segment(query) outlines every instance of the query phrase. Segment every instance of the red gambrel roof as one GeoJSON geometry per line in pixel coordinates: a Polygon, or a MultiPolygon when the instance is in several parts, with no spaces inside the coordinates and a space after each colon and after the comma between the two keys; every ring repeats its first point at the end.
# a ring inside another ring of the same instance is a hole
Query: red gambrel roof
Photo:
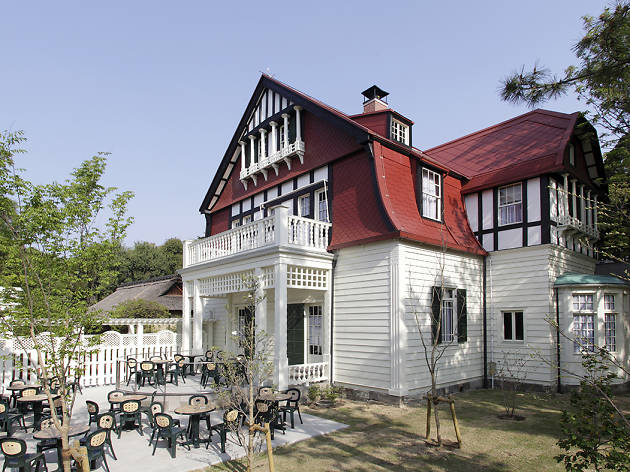
{"type": "Polygon", "coordinates": [[[431,158],[469,178],[469,182],[461,188],[464,194],[563,169],[564,152],[580,113],[567,114],[538,109],[425,151],[431,158]]]}

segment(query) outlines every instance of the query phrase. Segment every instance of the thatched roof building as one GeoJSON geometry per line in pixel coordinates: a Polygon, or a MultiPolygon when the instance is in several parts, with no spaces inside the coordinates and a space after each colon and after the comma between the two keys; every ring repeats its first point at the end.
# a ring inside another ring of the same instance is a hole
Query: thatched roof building
{"type": "Polygon", "coordinates": [[[182,312],[182,281],[180,275],[171,275],[167,276],[157,277],[148,280],[128,283],[118,286],[115,292],[106,297],[91,307],[94,310],[110,311],[115,307],[121,303],[130,300],[136,300],[140,299],[159,303],[167,308],[173,317],[181,316],[182,312]]]}

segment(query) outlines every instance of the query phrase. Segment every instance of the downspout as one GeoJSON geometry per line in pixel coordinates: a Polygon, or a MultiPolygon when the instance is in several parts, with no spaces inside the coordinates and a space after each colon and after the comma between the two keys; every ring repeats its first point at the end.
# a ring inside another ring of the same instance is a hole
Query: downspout
{"type": "Polygon", "coordinates": [[[337,262],[337,255],[335,254],[332,265],[331,278],[331,285],[330,308],[330,326],[329,355],[329,383],[332,384],[333,382],[333,352],[334,335],[333,331],[334,321],[334,280],[335,270],[337,262]]]}
{"type": "Polygon", "coordinates": [[[482,292],[482,302],[483,324],[483,363],[484,367],[483,376],[483,387],[488,389],[488,380],[487,347],[487,323],[486,288],[487,286],[486,281],[487,273],[486,268],[487,260],[487,256],[484,256],[483,261],[483,269],[482,292]]]}
{"type": "Polygon", "coordinates": [[[555,293],[556,317],[556,342],[557,372],[557,393],[562,393],[561,374],[561,360],[560,355],[561,351],[560,346],[560,328],[559,305],[559,298],[558,289],[557,287],[554,289],[555,293]]]}

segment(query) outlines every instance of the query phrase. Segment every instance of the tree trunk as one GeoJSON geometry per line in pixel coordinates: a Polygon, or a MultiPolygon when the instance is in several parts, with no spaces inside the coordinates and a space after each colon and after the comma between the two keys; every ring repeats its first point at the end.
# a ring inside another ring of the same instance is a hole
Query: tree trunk
{"type": "Polygon", "coordinates": [[[438,403],[437,396],[435,396],[434,399],[434,416],[436,425],[436,429],[437,443],[440,447],[442,444],[439,416],[438,411],[438,403]]]}
{"type": "Polygon", "coordinates": [[[247,460],[247,471],[252,472],[253,468],[254,454],[254,436],[255,432],[252,427],[255,423],[254,410],[254,388],[253,381],[254,381],[251,369],[249,369],[249,373],[248,378],[249,382],[249,406],[248,437],[247,460]]]}

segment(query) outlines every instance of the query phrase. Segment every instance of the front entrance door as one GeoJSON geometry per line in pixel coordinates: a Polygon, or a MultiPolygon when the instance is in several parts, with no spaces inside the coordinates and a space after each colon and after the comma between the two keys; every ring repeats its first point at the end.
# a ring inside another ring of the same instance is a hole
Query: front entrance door
{"type": "Polygon", "coordinates": [[[287,350],[288,364],[291,365],[304,364],[304,304],[287,304],[287,350]]]}

